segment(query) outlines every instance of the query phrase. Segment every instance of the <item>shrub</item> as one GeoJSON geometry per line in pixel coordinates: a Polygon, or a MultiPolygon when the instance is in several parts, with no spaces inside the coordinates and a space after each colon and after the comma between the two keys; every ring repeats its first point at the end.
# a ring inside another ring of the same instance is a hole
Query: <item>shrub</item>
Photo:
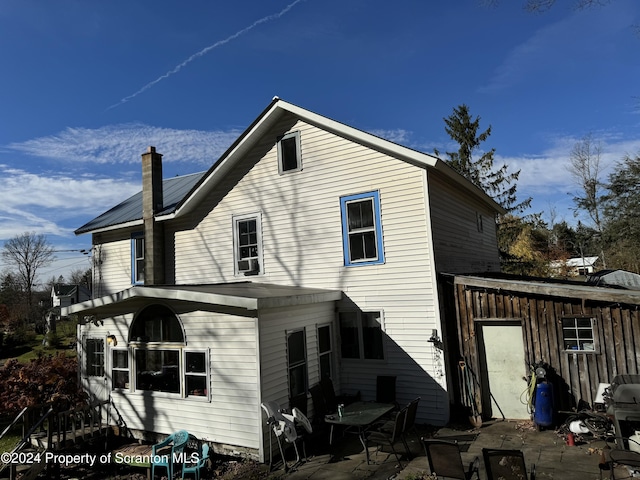
{"type": "Polygon", "coordinates": [[[9,360],[0,370],[0,396],[3,400],[0,404],[0,415],[9,414],[15,414],[23,408],[49,404],[59,411],[81,403],[86,400],[86,395],[79,387],[77,381],[77,359],[66,357],[62,354],[52,355],[41,355],[25,364],[21,364],[15,359],[9,360]]]}

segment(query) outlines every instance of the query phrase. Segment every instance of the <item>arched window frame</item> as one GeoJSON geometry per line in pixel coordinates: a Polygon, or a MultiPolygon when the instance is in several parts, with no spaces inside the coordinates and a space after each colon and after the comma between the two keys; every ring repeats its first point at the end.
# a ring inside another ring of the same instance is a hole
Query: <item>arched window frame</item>
{"type": "Polygon", "coordinates": [[[127,347],[128,352],[127,363],[124,367],[121,355],[122,348],[112,348],[112,378],[127,376],[127,382],[112,382],[112,390],[147,395],[186,398],[202,401],[210,401],[209,374],[209,349],[187,348],[185,329],[179,316],[168,305],[157,303],[142,307],[135,315],[128,332],[129,339],[127,347]],[[197,359],[199,367],[195,373],[187,364],[188,359],[197,359]],[[158,315],[159,324],[154,322],[154,318],[145,319],[149,313],[158,315]],[[146,322],[145,326],[141,327],[140,322],[146,322]],[[115,361],[118,354],[120,362],[115,361]],[[189,385],[192,391],[187,390],[189,385]]]}

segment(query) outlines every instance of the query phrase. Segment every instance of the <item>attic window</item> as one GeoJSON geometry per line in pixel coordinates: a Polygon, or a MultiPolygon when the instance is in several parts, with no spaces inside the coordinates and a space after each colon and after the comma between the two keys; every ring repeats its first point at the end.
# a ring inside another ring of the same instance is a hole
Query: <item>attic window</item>
{"type": "Polygon", "coordinates": [[[302,170],[300,142],[300,133],[296,131],[285,135],[277,142],[279,174],[294,172],[302,170]]]}

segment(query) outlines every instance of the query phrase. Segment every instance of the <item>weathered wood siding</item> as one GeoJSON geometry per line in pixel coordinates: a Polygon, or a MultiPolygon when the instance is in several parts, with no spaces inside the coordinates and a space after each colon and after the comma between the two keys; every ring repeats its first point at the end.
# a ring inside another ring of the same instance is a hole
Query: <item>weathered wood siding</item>
{"type": "Polygon", "coordinates": [[[241,280],[339,289],[362,310],[383,310],[388,349],[386,362],[342,362],[340,390],[360,389],[366,399],[375,397],[375,379],[378,374],[394,374],[398,376],[398,401],[407,402],[419,394],[423,399],[418,415],[422,422],[444,423],[449,418],[444,369],[428,341],[433,330],[440,326],[432,257],[428,240],[424,169],[408,164],[305,123],[285,119],[235,169],[193,216],[174,222],[176,283],[220,282],[241,280]],[[379,191],[385,256],[385,264],[345,268],[343,258],[340,196],[373,191],[379,191]],[[234,277],[233,254],[232,215],[261,213],[264,256],[261,274],[253,277],[234,277]],[[300,130],[303,171],[291,174],[278,175],[276,139],[287,131],[300,130]]]}
{"type": "Polygon", "coordinates": [[[554,369],[559,378],[556,386],[557,406],[560,411],[577,407],[580,401],[592,406],[600,383],[609,383],[618,374],[640,374],[640,315],[637,304],[619,303],[616,298],[606,299],[606,294],[601,294],[599,299],[579,298],[563,295],[563,286],[549,286],[549,294],[538,294],[510,289],[507,281],[497,289],[465,285],[462,278],[452,287],[455,294],[455,327],[458,333],[458,352],[470,361],[475,372],[480,372],[481,366],[478,350],[476,321],[485,320],[514,319],[522,322],[527,367],[538,362],[545,362],[554,369]],[[583,315],[595,318],[594,333],[597,351],[591,353],[575,353],[564,349],[562,325],[562,316],[583,315]]]}

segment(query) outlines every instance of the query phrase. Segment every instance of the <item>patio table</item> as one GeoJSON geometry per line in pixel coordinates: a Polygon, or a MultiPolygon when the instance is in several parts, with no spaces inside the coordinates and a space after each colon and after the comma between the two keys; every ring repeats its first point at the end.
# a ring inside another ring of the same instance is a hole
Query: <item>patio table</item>
{"type": "Polygon", "coordinates": [[[355,402],[345,407],[341,418],[337,413],[325,416],[325,422],[331,425],[329,441],[330,445],[333,443],[333,431],[335,426],[339,425],[347,427],[352,427],[357,429],[358,436],[365,450],[368,465],[370,461],[365,435],[366,429],[373,424],[386,414],[393,410],[395,405],[391,404],[371,402],[355,402]]]}

